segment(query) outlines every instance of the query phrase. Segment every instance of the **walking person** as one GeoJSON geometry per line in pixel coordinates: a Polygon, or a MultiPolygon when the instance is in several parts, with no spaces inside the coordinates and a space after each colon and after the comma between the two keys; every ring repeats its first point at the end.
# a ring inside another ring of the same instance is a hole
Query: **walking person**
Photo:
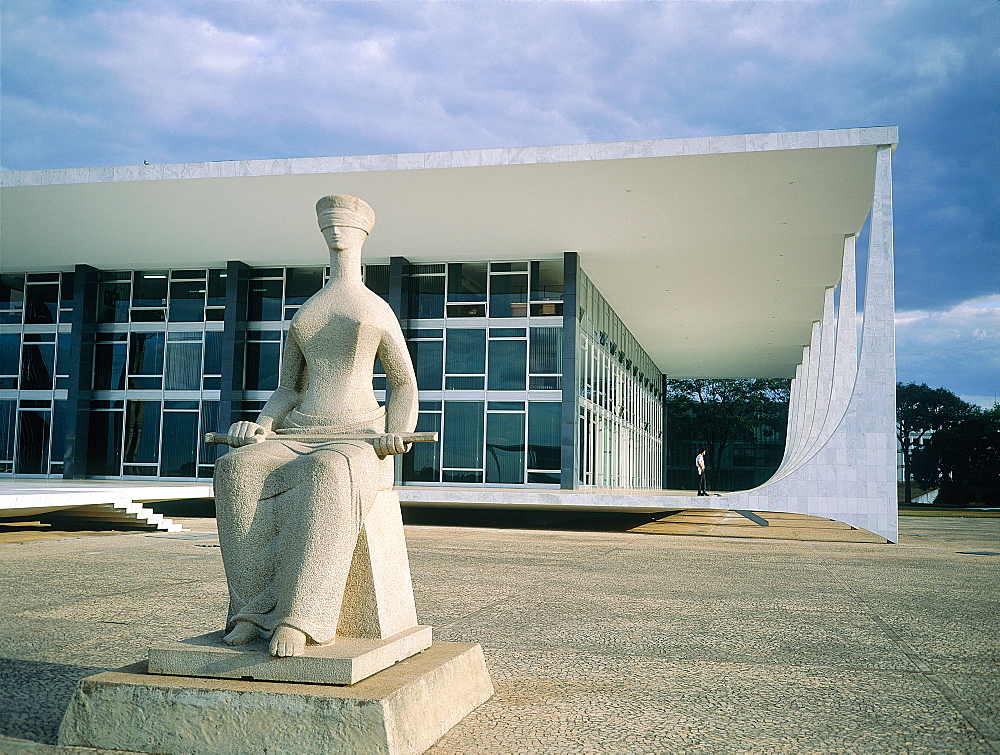
{"type": "Polygon", "coordinates": [[[695,461],[696,470],[698,475],[698,496],[708,496],[707,489],[705,455],[708,449],[702,449],[697,455],[695,461]]]}

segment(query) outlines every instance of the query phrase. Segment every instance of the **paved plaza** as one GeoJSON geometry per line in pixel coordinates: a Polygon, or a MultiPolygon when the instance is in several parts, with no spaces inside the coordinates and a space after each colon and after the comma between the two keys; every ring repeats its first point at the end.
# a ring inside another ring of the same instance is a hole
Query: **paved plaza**
{"type": "MultiPolygon", "coordinates": [[[[431,748],[434,755],[480,753],[710,753],[724,752],[969,753],[1000,752],[1000,518],[900,517],[900,544],[649,534],[408,525],[407,533],[419,619],[434,626],[435,639],[482,643],[497,693],[431,748]]],[[[213,519],[182,519],[187,533],[65,533],[19,543],[8,533],[0,542],[3,606],[0,631],[0,751],[21,753],[94,752],[53,746],[59,722],[78,678],[145,659],[147,646],[219,629],[226,611],[226,589],[213,519]]]]}

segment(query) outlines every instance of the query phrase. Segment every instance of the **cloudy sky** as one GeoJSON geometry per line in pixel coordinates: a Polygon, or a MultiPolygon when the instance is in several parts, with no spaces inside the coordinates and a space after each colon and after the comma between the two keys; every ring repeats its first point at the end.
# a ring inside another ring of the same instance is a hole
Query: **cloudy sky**
{"type": "Polygon", "coordinates": [[[363,2],[259,0],[4,0],[2,21],[2,170],[287,157],[371,154],[898,125],[901,139],[894,161],[898,378],[950,389],[984,405],[1000,399],[1000,262],[998,256],[1000,5],[996,0],[863,0],[599,2],[363,2]]]}

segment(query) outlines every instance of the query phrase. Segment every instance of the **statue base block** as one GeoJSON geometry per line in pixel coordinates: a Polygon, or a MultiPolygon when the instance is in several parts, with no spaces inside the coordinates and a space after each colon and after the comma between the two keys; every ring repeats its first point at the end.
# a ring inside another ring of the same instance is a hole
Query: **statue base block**
{"type": "Polygon", "coordinates": [[[148,672],[154,674],[267,681],[292,682],[344,685],[356,683],[430,647],[432,643],[432,627],[416,626],[385,639],[340,637],[333,643],[321,646],[307,645],[303,655],[284,658],[273,658],[268,651],[268,641],[263,639],[242,646],[227,646],[222,641],[223,631],[215,632],[172,643],[150,647],[148,672]]]}
{"type": "Polygon", "coordinates": [[[345,686],[198,678],[147,674],[145,662],[80,680],[59,730],[59,744],[141,752],[256,753],[266,752],[329,753],[420,753],[427,749],[469,713],[492,696],[493,689],[480,645],[436,641],[430,648],[356,684],[345,686]]]}

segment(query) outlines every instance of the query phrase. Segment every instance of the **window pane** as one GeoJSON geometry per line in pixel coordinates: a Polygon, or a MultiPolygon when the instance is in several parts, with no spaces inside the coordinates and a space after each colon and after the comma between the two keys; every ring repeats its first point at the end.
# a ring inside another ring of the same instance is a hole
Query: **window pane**
{"type": "Polygon", "coordinates": [[[527,342],[519,340],[490,340],[489,345],[489,363],[488,390],[525,390],[526,380],[526,352],[527,342]]]}
{"type": "MultiPolygon", "coordinates": [[[[402,468],[403,480],[410,481],[437,482],[439,478],[440,460],[440,442],[435,443],[414,443],[411,449],[407,454],[403,455],[402,468]]],[[[415,431],[422,432],[440,432],[441,418],[440,413],[420,413],[415,431]]]]}
{"type": "Polygon", "coordinates": [[[221,374],[222,349],[223,333],[220,331],[205,331],[204,375],[217,375],[221,374]]]}
{"type": "Polygon", "coordinates": [[[98,321],[106,323],[115,322],[128,322],[131,285],[127,282],[109,281],[99,283],[98,294],[98,321]]]}
{"type": "Polygon", "coordinates": [[[366,286],[371,290],[384,298],[388,296],[389,290],[389,265],[366,265],[364,269],[364,278],[366,286]]]}
{"type": "Polygon", "coordinates": [[[519,413],[488,413],[487,418],[486,445],[486,483],[502,483],[519,484],[523,483],[524,467],[524,415],[519,413]]]}
{"type": "Polygon", "coordinates": [[[155,464],[158,459],[160,425],[160,401],[127,401],[126,406],[124,437],[124,463],[155,464]]]}
{"type": "Polygon", "coordinates": [[[527,295],[528,275],[492,275],[490,281],[490,290],[489,311],[490,317],[522,317],[527,316],[527,295]]]}
{"type": "Polygon", "coordinates": [[[461,329],[451,328],[446,331],[447,346],[446,363],[446,372],[450,374],[485,374],[486,345],[486,329],[461,329]]]}
{"type": "Polygon", "coordinates": [[[528,456],[527,465],[528,469],[557,470],[561,469],[561,422],[562,404],[558,402],[529,402],[528,419],[528,456]]]}
{"type": "Polygon", "coordinates": [[[19,333],[0,333],[0,375],[17,375],[19,370],[21,337],[19,333]]]}
{"type": "Polygon", "coordinates": [[[196,459],[198,440],[198,424],[199,416],[197,412],[164,412],[163,421],[163,441],[161,451],[161,477],[196,477],[196,459]]]}
{"type": "Polygon", "coordinates": [[[287,281],[285,295],[285,304],[290,305],[301,305],[321,288],[323,284],[323,267],[295,267],[287,269],[287,281]]]}
{"type": "Polygon", "coordinates": [[[74,295],[75,273],[71,272],[65,272],[61,275],[60,298],[60,308],[72,310],[74,302],[74,295]]]}
{"type": "Polygon", "coordinates": [[[225,270],[214,269],[209,271],[207,293],[207,305],[221,307],[225,305],[225,300],[227,273],[225,270]]]}
{"type": "Polygon", "coordinates": [[[530,356],[529,365],[531,373],[560,373],[561,337],[562,329],[557,327],[547,328],[530,328],[530,356]]]}
{"type": "Polygon", "coordinates": [[[483,421],[484,407],[483,402],[469,401],[445,401],[444,406],[444,419],[442,459],[442,466],[451,467],[481,469],[483,448],[483,421]]]}
{"type": "Polygon", "coordinates": [[[87,472],[92,475],[112,475],[116,476],[120,474],[123,411],[91,412],[88,445],[88,461],[87,472]]]}
{"type": "Polygon", "coordinates": [[[23,275],[0,275],[0,323],[21,323],[22,319],[25,281],[23,275]]]}
{"type": "Polygon", "coordinates": [[[30,324],[47,324],[56,322],[59,296],[59,287],[57,283],[40,285],[28,285],[26,289],[24,322],[30,324]]]}
{"type": "Polygon", "coordinates": [[[282,280],[251,280],[249,285],[248,312],[247,319],[251,321],[276,321],[282,319],[282,280]]]}
{"type": "Polygon", "coordinates": [[[129,365],[129,374],[158,376],[163,374],[163,364],[164,332],[151,333],[133,332],[130,336],[129,365]]]}
{"type": "Polygon", "coordinates": [[[204,314],[206,290],[206,280],[180,280],[171,282],[170,291],[169,322],[200,322],[204,320],[204,314]]]}
{"type": "Polygon", "coordinates": [[[17,460],[14,473],[27,474],[42,474],[47,473],[50,420],[50,411],[29,410],[18,412],[18,437],[17,460]]]}
{"type": "Polygon", "coordinates": [[[279,344],[274,342],[257,343],[250,342],[246,344],[246,356],[244,389],[249,390],[275,390],[278,384],[279,344]]]}
{"type": "Polygon", "coordinates": [[[67,376],[71,374],[72,370],[71,354],[72,340],[72,335],[69,333],[58,333],[57,341],[56,374],[60,376],[67,376]]]}
{"type": "Polygon", "coordinates": [[[50,459],[52,464],[60,464],[64,461],[66,446],[66,438],[71,422],[71,418],[69,414],[67,401],[60,400],[53,402],[54,406],[51,437],[50,459]]]}
{"type": "Polygon", "coordinates": [[[55,345],[51,343],[24,343],[22,347],[21,374],[21,381],[20,386],[22,390],[52,390],[54,369],[55,345]]]}
{"type": "MultiPolygon", "coordinates": [[[[16,415],[16,402],[12,400],[0,400],[0,460],[5,461],[12,461],[14,456],[15,423],[16,415]]],[[[8,468],[3,471],[12,471],[8,468]]]]}
{"type": "Polygon", "coordinates": [[[167,271],[137,271],[133,275],[132,307],[166,307],[168,285],[167,280],[167,271]]]}
{"type": "Polygon", "coordinates": [[[167,366],[164,386],[166,390],[197,390],[201,387],[202,365],[202,343],[182,342],[170,342],[168,345],[167,366]]]}
{"type": "Polygon", "coordinates": [[[211,464],[229,448],[223,445],[206,446],[203,441],[205,434],[209,432],[223,432],[228,430],[229,422],[223,422],[220,415],[221,410],[220,401],[202,401],[201,406],[201,430],[199,434],[200,448],[200,464],[211,464]]]}
{"type": "Polygon", "coordinates": [[[444,276],[420,276],[410,278],[410,317],[417,319],[438,318],[444,318],[444,288],[445,280],[444,276]]]}
{"type": "Polygon", "coordinates": [[[114,343],[98,343],[95,347],[95,363],[93,389],[98,390],[125,390],[125,376],[126,344],[121,342],[114,343]]]}
{"type": "Polygon", "coordinates": [[[531,262],[531,280],[532,288],[531,297],[532,301],[553,301],[562,300],[563,288],[563,260],[551,260],[547,261],[531,262]]]}
{"type": "Polygon", "coordinates": [[[442,382],[442,371],[443,341],[409,341],[408,345],[415,370],[419,390],[441,390],[442,382]]]}
{"type": "Polygon", "coordinates": [[[456,263],[448,265],[448,302],[486,302],[488,263],[456,263]]]}

